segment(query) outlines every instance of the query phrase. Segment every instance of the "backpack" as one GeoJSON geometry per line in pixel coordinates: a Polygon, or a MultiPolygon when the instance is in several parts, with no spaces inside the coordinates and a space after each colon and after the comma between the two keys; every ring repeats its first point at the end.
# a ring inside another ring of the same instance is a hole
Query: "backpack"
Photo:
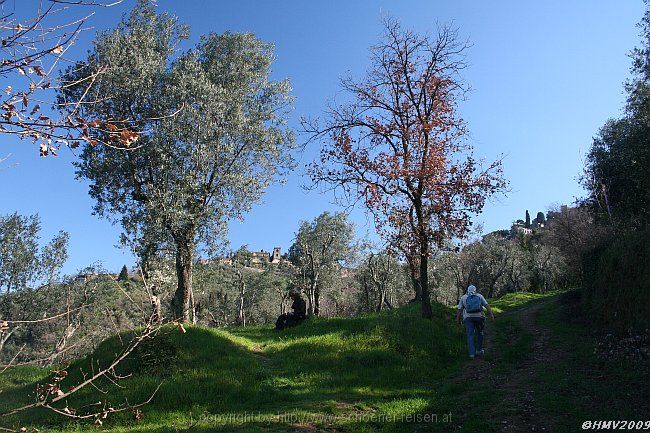
{"type": "Polygon", "coordinates": [[[478,295],[474,294],[470,295],[468,295],[465,302],[465,309],[467,313],[477,313],[482,312],[482,306],[481,299],[478,295]]]}

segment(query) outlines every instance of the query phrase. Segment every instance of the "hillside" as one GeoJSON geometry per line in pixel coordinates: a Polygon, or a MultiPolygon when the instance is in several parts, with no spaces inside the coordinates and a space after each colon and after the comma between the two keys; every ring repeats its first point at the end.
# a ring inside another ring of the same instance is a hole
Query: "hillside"
{"type": "MultiPolygon", "coordinates": [[[[157,386],[162,383],[152,402],[142,408],[145,417],[137,422],[131,413],[111,415],[101,428],[86,425],[52,424],[52,414],[35,412],[28,417],[42,431],[177,432],[275,432],[300,431],[358,432],[489,431],[577,431],[585,419],[639,419],[648,410],[648,391],[637,384],[642,383],[643,371],[621,363],[598,361],[593,355],[594,342],[583,322],[566,322],[561,294],[546,295],[513,294],[494,302],[498,320],[489,329],[486,359],[466,360],[464,335],[453,321],[454,310],[435,304],[435,321],[421,320],[417,306],[351,319],[316,319],[281,333],[266,327],[248,327],[223,330],[190,327],[184,335],[175,328],[168,328],[153,341],[146,344],[124,365],[122,373],[135,373],[121,382],[122,390],[107,382],[100,385],[116,406],[126,399],[133,404],[148,399],[157,386]]],[[[0,377],[2,389],[1,410],[29,397],[28,392],[48,373],[34,367],[8,371],[0,377]]],[[[107,362],[128,336],[124,335],[105,341],[90,358],[73,363],[64,387],[79,379],[79,370],[90,371],[90,365],[107,362]]],[[[77,407],[97,401],[89,388],[69,405],[77,407]]]]}

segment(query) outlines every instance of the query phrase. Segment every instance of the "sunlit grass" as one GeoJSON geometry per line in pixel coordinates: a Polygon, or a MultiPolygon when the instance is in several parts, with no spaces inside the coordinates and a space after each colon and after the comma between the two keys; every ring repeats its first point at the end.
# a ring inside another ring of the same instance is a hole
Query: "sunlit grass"
{"type": "MultiPolygon", "coordinates": [[[[115,405],[127,401],[134,403],[147,399],[159,384],[161,388],[152,402],[143,408],[146,417],[137,423],[129,413],[110,416],[101,429],[88,424],[66,423],[46,412],[31,413],[29,421],[42,431],[86,432],[90,431],[160,433],[181,431],[204,432],[275,432],[332,430],[350,432],[374,432],[449,431],[450,425],[444,422],[417,424],[403,421],[407,416],[426,413],[441,416],[450,412],[463,431],[491,431],[496,428],[493,419],[507,413],[508,408],[498,404],[499,395],[490,383],[462,384],[455,379],[467,362],[464,330],[454,323],[455,309],[434,305],[434,321],[422,319],[417,305],[410,305],[397,310],[349,319],[310,319],[300,326],[279,332],[267,326],[221,329],[188,326],[186,335],[171,326],[124,364],[123,373],[134,372],[133,376],[121,382],[125,389],[119,389],[104,381],[97,385],[109,392],[106,397],[115,405]],[[465,407],[476,408],[466,415],[465,407]]],[[[494,373],[506,378],[530,352],[531,337],[520,328],[514,312],[555,295],[516,293],[491,302],[499,317],[487,330],[495,336],[488,355],[496,363],[494,373]]],[[[27,368],[0,374],[0,404],[6,407],[29,398],[28,393],[48,372],[38,368],[27,368]]],[[[121,349],[120,339],[112,338],[100,345],[92,356],[72,364],[68,384],[78,380],[81,367],[87,371],[92,363],[106,363],[121,349]]],[[[589,356],[581,339],[564,334],[552,312],[558,308],[554,302],[544,303],[540,318],[563,340],[577,346],[574,362],[589,356]]],[[[574,398],[556,399],[540,390],[539,404],[553,414],[573,402],[574,398]]],[[[564,394],[562,372],[558,369],[539,383],[564,394]]],[[[76,395],[69,403],[77,407],[97,400],[97,391],[89,388],[76,395]]]]}

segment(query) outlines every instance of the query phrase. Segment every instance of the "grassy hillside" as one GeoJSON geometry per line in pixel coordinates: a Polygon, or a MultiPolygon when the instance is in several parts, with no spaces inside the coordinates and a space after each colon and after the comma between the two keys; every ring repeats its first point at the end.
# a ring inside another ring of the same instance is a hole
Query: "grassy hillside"
{"type": "MultiPolygon", "coordinates": [[[[560,308],[554,297],[516,293],[493,303],[498,315],[495,325],[488,328],[490,338],[485,359],[468,361],[462,329],[454,324],[454,309],[434,305],[434,321],[421,320],[417,306],[351,319],[313,319],[298,327],[281,332],[265,327],[248,327],[223,330],[189,327],[186,334],[169,327],[154,340],[144,345],[123,365],[121,373],[134,375],[120,382],[122,389],[106,381],[98,385],[113,403],[145,401],[158,385],[162,384],[153,401],[143,408],[144,419],[135,422],[131,413],[111,415],[101,429],[87,424],[63,424],[61,419],[37,410],[29,414],[30,422],[44,431],[175,432],[259,432],[326,431],[335,432],[500,431],[505,423],[525,423],[526,419],[512,418],[522,409],[517,406],[532,390],[542,397],[533,402],[535,416],[546,414],[553,431],[574,431],[580,416],[600,420],[605,413],[613,416],[633,400],[624,415],[632,416],[644,396],[642,390],[631,396],[625,388],[642,382],[641,372],[618,366],[598,365],[599,371],[611,371],[617,384],[583,386],[595,380],[581,369],[593,365],[589,351],[593,346],[581,325],[559,325],[560,308]],[[540,341],[556,348],[548,353],[571,356],[548,359],[530,358],[539,348],[540,341]],[[543,340],[537,329],[526,326],[534,321],[544,328],[543,340]],[[560,401],[552,395],[558,392],[565,396],[568,386],[574,390],[560,401]],[[549,361],[560,368],[548,373],[549,361]],[[575,415],[566,412],[566,407],[576,407],[575,415]],[[590,400],[580,393],[587,388],[590,400]],[[622,402],[611,407],[612,399],[622,402]],[[511,405],[500,403],[511,400],[511,405]]],[[[48,372],[34,368],[12,370],[0,376],[0,411],[21,400],[29,400],[28,393],[48,372]]],[[[120,337],[107,340],[88,358],[71,365],[64,387],[75,382],[94,365],[105,363],[121,349],[120,337]]],[[[78,394],[69,406],[78,407],[96,402],[98,391],[90,388],[78,394]]]]}
{"type": "MultiPolygon", "coordinates": [[[[319,416],[364,413],[377,413],[399,416],[425,411],[435,396],[436,383],[464,360],[465,347],[461,329],[453,324],[453,309],[435,306],[435,321],[421,319],[418,306],[412,305],[396,311],[350,319],[313,319],[298,327],[279,332],[267,327],[251,327],[223,330],[189,327],[184,335],[174,328],[168,328],[153,341],[146,344],[123,366],[121,374],[134,373],[133,377],[119,382],[126,389],[120,389],[105,381],[99,387],[110,392],[110,401],[116,405],[123,401],[136,402],[146,400],[160,382],[161,387],[152,403],[143,408],[145,419],[135,423],[130,414],[113,415],[105,423],[103,431],[175,431],[173,425],[181,428],[193,425],[193,431],[219,431],[291,431],[296,417],[304,418],[306,424],[316,424],[319,416]],[[243,422],[245,416],[258,416],[259,422],[243,422]],[[289,414],[291,419],[284,420],[279,414],[289,414]],[[196,418],[205,419],[194,425],[196,418]]],[[[63,383],[64,388],[79,380],[81,370],[89,372],[92,365],[104,364],[121,349],[120,339],[114,338],[101,344],[92,356],[70,366],[70,375],[63,383]]],[[[70,405],[77,407],[97,401],[96,390],[90,388],[77,395],[70,405]]],[[[29,415],[38,425],[47,426],[52,414],[35,412],[29,415]]],[[[338,422],[363,432],[365,423],[350,419],[338,422]]],[[[8,390],[16,400],[26,388],[8,390]]],[[[11,388],[12,383],[5,378],[5,387],[11,388]]],[[[38,371],[33,371],[31,379],[38,378],[38,371]]],[[[392,431],[394,426],[386,423],[387,431],[392,431]]]]}

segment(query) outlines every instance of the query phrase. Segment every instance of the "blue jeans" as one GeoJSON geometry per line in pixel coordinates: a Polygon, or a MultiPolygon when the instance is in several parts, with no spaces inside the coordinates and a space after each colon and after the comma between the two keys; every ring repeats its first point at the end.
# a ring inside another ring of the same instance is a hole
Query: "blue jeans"
{"type": "Polygon", "coordinates": [[[469,356],[474,357],[476,352],[483,350],[484,322],[485,318],[479,317],[468,317],[464,319],[464,322],[466,329],[468,344],[469,356]],[[474,339],[475,333],[477,336],[477,343],[475,347],[474,339]]]}

